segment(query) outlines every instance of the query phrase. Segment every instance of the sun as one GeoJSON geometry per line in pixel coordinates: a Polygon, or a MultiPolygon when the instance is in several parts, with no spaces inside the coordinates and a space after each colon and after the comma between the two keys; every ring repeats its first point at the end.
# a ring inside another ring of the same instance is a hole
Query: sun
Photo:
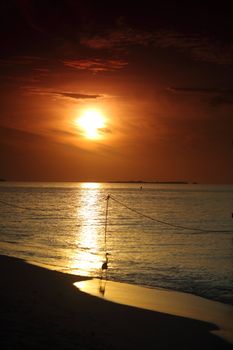
{"type": "Polygon", "coordinates": [[[84,111],[80,117],[76,120],[76,123],[82,133],[86,138],[91,139],[98,139],[101,137],[103,129],[106,127],[106,120],[102,113],[99,110],[95,109],[89,109],[84,111]]]}

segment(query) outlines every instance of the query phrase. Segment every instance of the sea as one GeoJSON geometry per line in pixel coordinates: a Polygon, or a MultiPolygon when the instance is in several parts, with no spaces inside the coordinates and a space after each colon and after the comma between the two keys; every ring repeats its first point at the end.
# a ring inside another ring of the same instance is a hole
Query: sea
{"type": "Polygon", "coordinates": [[[71,274],[101,278],[101,267],[108,252],[108,263],[107,278],[113,281],[124,282],[152,288],[162,288],[190,293],[214,300],[233,305],[233,185],[210,185],[171,183],[79,183],[73,182],[59,183],[7,182],[0,182],[0,254],[21,258],[31,263],[51,269],[71,274]]]}

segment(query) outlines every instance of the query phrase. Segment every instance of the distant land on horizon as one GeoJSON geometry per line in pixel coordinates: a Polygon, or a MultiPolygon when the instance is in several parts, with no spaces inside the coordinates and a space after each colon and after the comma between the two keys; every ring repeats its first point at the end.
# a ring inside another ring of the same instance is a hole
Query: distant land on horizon
{"type": "MultiPolygon", "coordinates": [[[[29,181],[23,181],[7,180],[3,178],[0,178],[0,181],[15,182],[92,182],[96,183],[100,182],[111,183],[123,183],[148,184],[189,184],[189,182],[187,181],[154,181],[136,180],[118,180],[100,181],[33,181],[35,180],[29,181]]],[[[195,182],[190,182],[193,184],[198,184],[195,182]]]]}
{"type": "Polygon", "coordinates": [[[129,183],[130,184],[172,184],[176,185],[183,184],[198,185],[196,184],[203,185],[233,185],[233,183],[232,182],[226,183],[215,183],[205,182],[207,183],[202,182],[190,181],[180,180],[174,181],[172,180],[168,181],[152,180],[148,181],[144,180],[89,180],[37,180],[15,180],[4,178],[0,178],[0,182],[6,182],[11,183],[15,182],[28,183],[110,183],[115,184],[113,183],[125,184],[129,183]]]}
{"type": "MultiPolygon", "coordinates": [[[[127,181],[105,181],[108,183],[132,183],[149,184],[189,184],[189,182],[185,181],[147,181],[139,180],[133,181],[135,180],[131,180],[127,181]]],[[[195,181],[194,183],[196,184],[195,181]]]]}

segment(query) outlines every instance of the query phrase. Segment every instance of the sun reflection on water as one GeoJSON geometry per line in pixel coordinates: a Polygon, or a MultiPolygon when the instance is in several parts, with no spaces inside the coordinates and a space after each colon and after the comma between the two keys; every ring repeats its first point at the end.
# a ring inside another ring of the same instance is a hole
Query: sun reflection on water
{"type": "Polygon", "coordinates": [[[78,247],[71,261],[70,270],[74,273],[87,276],[98,276],[102,262],[103,256],[103,234],[104,234],[102,222],[103,218],[102,216],[104,212],[101,206],[101,184],[97,183],[81,183],[80,186],[82,190],[78,199],[80,204],[77,210],[77,220],[78,228],[75,242],[78,247]],[[91,192],[87,190],[91,188],[91,192]]]}
{"type": "Polygon", "coordinates": [[[81,183],[80,186],[82,189],[100,189],[102,185],[100,184],[102,183],[90,182],[84,182],[86,183],[81,183]]]}

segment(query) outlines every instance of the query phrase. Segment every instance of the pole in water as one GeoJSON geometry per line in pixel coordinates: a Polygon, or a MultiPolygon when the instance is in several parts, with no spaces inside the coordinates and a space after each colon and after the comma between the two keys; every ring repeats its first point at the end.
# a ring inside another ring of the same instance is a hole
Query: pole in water
{"type": "Polygon", "coordinates": [[[105,253],[107,249],[107,225],[108,221],[107,223],[108,219],[108,210],[110,195],[108,194],[106,198],[106,205],[105,220],[105,253]]]}
{"type": "Polygon", "coordinates": [[[108,210],[110,195],[107,195],[106,199],[106,203],[105,220],[105,233],[104,231],[105,237],[104,235],[105,243],[105,260],[102,265],[101,270],[102,268],[101,275],[101,281],[105,275],[105,279],[107,278],[108,262],[108,257],[109,253],[107,253],[107,233],[108,215],[108,210]]]}

